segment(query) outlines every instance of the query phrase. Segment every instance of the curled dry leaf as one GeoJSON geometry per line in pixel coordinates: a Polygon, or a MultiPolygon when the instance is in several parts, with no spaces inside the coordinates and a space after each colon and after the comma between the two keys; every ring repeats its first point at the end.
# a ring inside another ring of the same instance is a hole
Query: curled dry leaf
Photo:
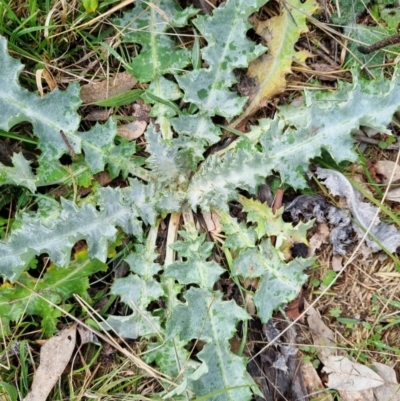
{"type": "MultiPolygon", "coordinates": [[[[383,394],[384,388],[391,384],[389,387],[390,396],[397,396],[396,392],[399,387],[396,383],[396,376],[394,371],[384,365],[376,366],[376,372],[369,368],[357,362],[351,360],[344,355],[336,355],[336,349],[332,347],[335,345],[333,332],[323,323],[317,311],[312,307],[308,309],[307,317],[307,321],[312,333],[314,344],[320,348],[318,357],[324,365],[323,371],[328,374],[328,387],[339,391],[343,400],[348,400],[373,401],[375,396],[375,401],[399,400],[396,398],[385,398],[385,396],[378,398],[375,393],[383,394]],[[378,368],[382,368],[382,375],[378,368]]],[[[310,304],[305,303],[306,309],[310,304]]]]}
{"type": "MultiPolygon", "coordinates": [[[[347,251],[347,247],[352,243],[351,238],[352,226],[351,221],[347,214],[340,209],[327,203],[325,198],[319,195],[300,195],[295,198],[285,209],[291,216],[294,222],[298,222],[302,219],[308,221],[314,217],[318,223],[325,223],[327,222],[333,226],[330,233],[329,238],[334,250],[334,254],[345,255],[347,251]]],[[[315,252],[315,249],[311,249],[311,252],[315,252]]],[[[322,229],[326,231],[323,227],[322,229]]]]}
{"type": "Polygon", "coordinates": [[[28,394],[24,399],[24,401],[45,401],[53,387],[57,382],[71,358],[76,342],[76,334],[77,324],[75,323],[69,328],[62,331],[50,339],[41,347],[40,356],[40,364],[35,374],[30,392],[28,394]]]}
{"type": "Polygon", "coordinates": [[[374,398],[373,391],[374,390],[370,389],[368,390],[356,392],[352,391],[347,392],[342,390],[343,391],[339,391],[341,401],[375,401],[374,398]]]}
{"type": "Polygon", "coordinates": [[[342,262],[343,260],[343,256],[339,255],[333,255],[331,263],[333,271],[338,272],[342,270],[343,266],[342,262]]]}
{"type": "Polygon", "coordinates": [[[307,310],[307,321],[309,328],[310,328],[314,343],[320,350],[318,354],[319,359],[322,360],[335,352],[334,348],[335,344],[334,333],[324,324],[319,315],[316,309],[312,307],[305,301],[304,305],[307,310]]]}
{"type": "Polygon", "coordinates": [[[93,103],[121,94],[130,90],[136,85],[137,81],[132,75],[126,72],[116,74],[112,79],[83,85],[81,88],[81,92],[80,93],[83,104],[93,103]]]}
{"type": "Polygon", "coordinates": [[[88,343],[93,343],[98,344],[99,342],[98,338],[95,333],[91,330],[88,330],[87,328],[80,325],[78,325],[77,329],[79,333],[81,341],[80,344],[82,345],[88,343]]]}

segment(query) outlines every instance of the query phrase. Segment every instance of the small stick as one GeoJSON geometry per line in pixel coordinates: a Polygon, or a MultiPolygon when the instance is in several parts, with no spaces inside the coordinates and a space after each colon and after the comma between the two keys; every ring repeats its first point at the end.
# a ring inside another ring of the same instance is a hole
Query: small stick
{"type": "Polygon", "coordinates": [[[358,47],[358,51],[364,54],[368,54],[381,49],[387,46],[392,45],[399,43],[400,43],[400,34],[397,34],[377,42],[376,43],[369,46],[360,46],[358,47]]]}
{"type": "Polygon", "coordinates": [[[64,141],[70,152],[72,158],[73,160],[76,156],[75,152],[62,129],[61,131],[60,129],[60,134],[62,137],[62,138],[64,141]]]}
{"type": "MultiPolygon", "coordinates": [[[[282,188],[279,188],[276,193],[274,201],[272,206],[272,210],[273,214],[276,214],[277,210],[282,207],[284,191],[282,188]]],[[[276,236],[271,236],[270,238],[272,246],[273,245],[275,245],[276,241],[276,236]]]]}

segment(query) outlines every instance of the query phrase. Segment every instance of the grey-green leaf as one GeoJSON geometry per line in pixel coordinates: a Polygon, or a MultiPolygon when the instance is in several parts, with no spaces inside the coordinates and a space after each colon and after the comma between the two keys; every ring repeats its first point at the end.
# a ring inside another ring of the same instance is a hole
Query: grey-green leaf
{"type": "Polygon", "coordinates": [[[249,400],[251,396],[250,386],[255,384],[246,372],[246,364],[245,359],[241,358],[230,352],[228,340],[233,336],[238,322],[249,318],[246,312],[233,301],[222,301],[222,293],[209,291],[205,289],[190,288],[184,295],[188,303],[176,306],[167,322],[167,339],[177,336],[181,340],[189,341],[193,339],[200,339],[208,343],[197,357],[206,364],[208,371],[192,384],[197,396],[203,396],[217,391],[217,395],[210,395],[210,400],[249,400]],[[249,386],[236,389],[230,389],[237,386],[249,386]]]}
{"type": "MultiPolygon", "coordinates": [[[[117,232],[116,226],[121,227],[125,232],[141,237],[142,233],[142,223],[138,218],[141,214],[140,210],[141,204],[137,206],[131,202],[126,202],[123,193],[120,189],[103,188],[99,190],[100,200],[100,212],[93,205],[86,203],[83,207],[79,208],[72,202],[62,199],[62,208],[57,220],[53,219],[45,225],[40,216],[32,216],[28,214],[23,214],[19,228],[13,230],[7,241],[0,241],[0,275],[11,282],[17,280],[34,256],[44,253],[48,253],[52,261],[59,266],[65,266],[69,263],[71,249],[78,240],[85,239],[89,249],[89,255],[102,261],[106,261],[108,241],[114,240],[117,232]]],[[[152,208],[149,204],[146,208],[152,208]]]]}
{"type": "Polygon", "coordinates": [[[107,329],[109,324],[120,336],[127,338],[135,339],[140,336],[159,335],[161,330],[159,318],[153,316],[146,309],[149,303],[160,298],[164,293],[160,284],[153,279],[145,280],[136,275],[132,275],[115,281],[112,287],[111,292],[116,295],[120,296],[122,301],[132,309],[132,314],[125,316],[109,316],[103,327],[107,329]]]}
{"type": "Polygon", "coordinates": [[[181,284],[197,284],[202,288],[212,289],[214,285],[218,280],[220,276],[225,271],[214,261],[206,262],[200,258],[194,259],[194,258],[189,261],[183,262],[178,261],[169,265],[164,272],[164,276],[168,278],[174,278],[181,284]]]}
{"type": "Polygon", "coordinates": [[[185,93],[184,100],[197,105],[201,111],[206,113],[210,116],[220,115],[230,119],[239,114],[248,98],[242,98],[229,89],[236,81],[233,70],[237,68],[246,68],[250,61],[262,54],[266,49],[261,45],[256,45],[245,36],[251,26],[248,21],[248,17],[262,6],[268,0],[229,0],[214,11],[213,16],[199,16],[192,22],[207,41],[208,46],[202,49],[202,55],[209,68],[197,69],[175,77],[185,93]]]}
{"type": "Polygon", "coordinates": [[[141,0],[137,0],[134,9],[124,13],[122,18],[116,18],[112,21],[123,34],[124,41],[140,44],[142,47],[140,54],[135,57],[130,64],[132,74],[141,82],[148,82],[153,80],[156,76],[174,72],[187,66],[190,62],[190,51],[186,49],[179,49],[172,36],[165,32],[172,27],[181,27],[187,24],[188,19],[199,11],[190,6],[183,11],[175,1],[169,0],[160,0],[155,4],[141,0]]]}
{"type": "Polygon", "coordinates": [[[263,323],[267,323],[271,317],[274,310],[283,304],[292,300],[297,296],[300,291],[302,285],[307,280],[307,276],[303,271],[312,265],[314,259],[306,259],[298,258],[286,263],[280,253],[272,245],[269,239],[261,243],[259,250],[255,249],[248,249],[240,253],[234,262],[233,275],[248,278],[253,278],[262,277],[254,297],[254,302],[257,308],[258,315],[263,323]]]}
{"type": "Polygon", "coordinates": [[[366,81],[355,75],[353,84],[344,83],[339,85],[339,91],[332,93],[319,93],[306,92],[306,104],[296,108],[287,108],[273,120],[260,120],[258,128],[264,131],[260,138],[261,151],[253,147],[234,149],[227,152],[224,156],[214,155],[207,159],[192,178],[189,187],[188,198],[192,208],[199,206],[207,209],[211,206],[220,207],[232,199],[238,198],[236,188],[242,188],[254,193],[258,185],[274,170],[279,172],[283,181],[294,188],[302,188],[306,186],[304,175],[311,158],[320,156],[322,149],[326,149],[337,162],[356,160],[356,155],[353,151],[352,131],[362,125],[373,128],[381,132],[391,133],[385,128],[390,122],[394,113],[400,109],[400,87],[399,70],[396,70],[391,81],[382,77],[374,81],[366,81]]]}
{"type": "Polygon", "coordinates": [[[64,133],[75,153],[80,153],[81,140],[76,133],[79,125],[80,119],[77,110],[81,103],[79,96],[79,86],[76,82],[70,85],[65,91],[55,90],[42,98],[21,87],[18,82],[18,78],[23,68],[22,64],[17,60],[9,56],[7,52],[7,41],[0,35],[0,63],[1,67],[0,82],[0,108],[2,115],[0,122],[0,128],[7,131],[20,122],[30,122],[33,127],[33,132],[40,140],[38,145],[42,152],[41,158],[58,158],[64,153],[69,153],[69,148],[60,134],[61,129],[64,133]]]}
{"type": "Polygon", "coordinates": [[[0,163],[0,186],[8,184],[26,187],[33,193],[36,189],[36,184],[38,180],[33,173],[30,167],[29,163],[22,154],[13,154],[12,159],[13,167],[9,167],[4,165],[0,163]]]}

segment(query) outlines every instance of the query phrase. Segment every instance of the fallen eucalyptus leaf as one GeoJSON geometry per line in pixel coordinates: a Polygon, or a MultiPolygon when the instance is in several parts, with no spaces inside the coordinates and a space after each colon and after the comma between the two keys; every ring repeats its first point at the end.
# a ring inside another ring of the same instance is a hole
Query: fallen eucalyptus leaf
{"type": "Polygon", "coordinates": [[[395,401],[400,401],[400,384],[397,382],[396,373],[394,369],[386,365],[376,362],[372,365],[376,369],[376,373],[380,375],[385,381],[384,385],[374,388],[373,391],[376,401],[388,401],[386,400],[395,401]]]}
{"type": "Polygon", "coordinates": [[[346,391],[347,392],[357,392],[367,390],[384,385],[384,380],[376,373],[371,369],[357,362],[351,360],[343,356],[331,355],[321,360],[324,364],[323,371],[329,374],[328,387],[333,389],[346,391]]]}
{"type": "Polygon", "coordinates": [[[50,339],[41,347],[40,356],[40,363],[39,367],[36,371],[30,391],[23,401],[46,401],[47,398],[50,392],[59,379],[64,370],[71,358],[76,342],[76,334],[77,324],[75,323],[69,328],[64,330],[50,339]]]}

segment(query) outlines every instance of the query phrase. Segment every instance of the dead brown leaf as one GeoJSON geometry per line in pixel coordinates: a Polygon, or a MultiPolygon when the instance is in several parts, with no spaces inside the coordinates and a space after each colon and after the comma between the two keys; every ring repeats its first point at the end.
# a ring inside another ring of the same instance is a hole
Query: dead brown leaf
{"type": "Polygon", "coordinates": [[[318,73],[317,75],[319,80],[322,81],[336,81],[338,78],[338,69],[330,65],[322,63],[314,63],[309,65],[318,73]]]}
{"type": "Polygon", "coordinates": [[[138,138],[145,132],[147,125],[148,124],[144,121],[134,121],[134,122],[127,124],[122,125],[118,127],[118,135],[124,138],[129,141],[130,141],[134,140],[138,138]]]}
{"type": "Polygon", "coordinates": [[[376,401],[388,401],[386,400],[395,401],[400,401],[400,384],[397,382],[396,373],[394,369],[386,365],[376,362],[373,365],[376,370],[376,373],[385,380],[385,384],[381,386],[374,388],[373,391],[376,401]]]}
{"type": "Polygon", "coordinates": [[[218,236],[220,235],[222,230],[222,226],[220,222],[220,218],[219,215],[214,212],[209,213],[207,212],[202,212],[202,215],[204,219],[208,231],[214,238],[214,236],[218,236]]]}
{"type": "Polygon", "coordinates": [[[145,104],[143,100],[139,99],[132,107],[133,107],[133,111],[132,115],[136,118],[137,121],[144,121],[147,123],[151,122],[150,121],[149,114],[151,110],[151,106],[147,104],[145,104]]]}
{"type": "Polygon", "coordinates": [[[71,327],[62,331],[47,341],[42,347],[40,353],[40,364],[35,374],[30,392],[28,394],[24,399],[24,401],[45,401],[54,386],[57,382],[71,358],[76,342],[76,335],[77,323],[74,323],[71,327]]]}
{"type": "Polygon", "coordinates": [[[93,331],[88,329],[87,328],[80,325],[78,325],[77,329],[79,333],[81,341],[80,344],[82,345],[88,343],[99,343],[99,339],[93,331]]]}
{"type": "MultiPolygon", "coordinates": [[[[303,291],[301,291],[298,297],[294,300],[289,303],[285,309],[286,316],[293,321],[297,319],[300,316],[304,309],[304,300],[303,291]]],[[[303,319],[300,319],[300,322],[303,323],[303,319]]]]}
{"type": "Polygon", "coordinates": [[[316,231],[312,236],[309,241],[309,256],[311,257],[315,255],[315,251],[319,249],[323,243],[324,244],[329,243],[330,231],[328,225],[325,223],[319,223],[318,222],[316,231]]]}
{"type": "Polygon", "coordinates": [[[339,255],[333,255],[332,258],[332,267],[333,271],[338,272],[342,270],[343,266],[342,261],[343,263],[343,256],[339,255]]]}
{"type": "Polygon", "coordinates": [[[323,358],[335,353],[335,349],[331,348],[335,346],[335,341],[334,334],[324,323],[321,319],[316,309],[312,307],[309,308],[310,305],[305,301],[304,303],[305,309],[308,309],[307,314],[307,322],[311,332],[314,341],[314,345],[318,346],[320,350],[317,356],[322,360],[323,358]]]}
{"type": "Polygon", "coordinates": [[[130,74],[126,72],[121,72],[123,73],[118,73],[111,79],[88,84],[82,86],[80,94],[83,103],[85,104],[94,103],[123,93],[128,91],[134,87],[137,83],[137,79],[130,74]]]}
{"type": "Polygon", "coordinates": [[[308,324],[311,330],[315,345],[321,347],[318,356],[324,366],[322,371],[328,374],[328,382],[326,383],[328,387],[340,391],[341,399],[351,401],[357,400],[364,401],[386,401],[391,400],[396,401],[400,401],[400,386],[397,384],[395,371],[391,368],[381,364],[375,363],[376,372],[368,367],[348,358],[346,355],[337,355],[336,350],[332,347],[334,344],[334,334],[321,320],[318,313],[314,308],[310,308],[308,312],[308,324]]]}
{"type": "Polygon", "coordinates": [[[83,120],[88,121],[106,121],[109,117],[111,113],[112,110],[110,109],[97,109],[93,110],[84,117],[83,120]]]}
{"type": "Polygon", "coordinates": [[[386,199],[390,201],[400,203],[400,188],[395,188],[397,189],[390,190],[387,194],[386,199]]]}
{"type": "Polygon", "coordinates": [[[383,181],[384,183],[388,183],[391,177],[393,170],[394,170],[393,182],[399,181],[400,179],[400,166],[398,165],[394,162],[387,160],[381,160],[374,163],[374,167],[377,173],[383,177],[383,181]]]}
{"type": "Polygon", "coordinates": [[[320,391],[325,389],[317,372],[311,362],[304,362],[300,364],[300,368],[304,379],[304,384],[306,388],[308,394],[311,395],[313,400],[330,401],[334,400],[331,394],[327,393],[327,391],[320,391]]]}
{"type": "MultiPolygon", "coordinates": [[[[344,356],[330,355],[322,360],[324,366],[323,371],[328,374],[328,387],[334,389],[341,391],[350,392],[354,395],[354,393],[367,391],[379,386],[384,385],[384,380],[376,373],[371,369],[364,365],[363,365],[344,356]]],[[[351,398],[366,400],[367,398],[351,398]]]]}

